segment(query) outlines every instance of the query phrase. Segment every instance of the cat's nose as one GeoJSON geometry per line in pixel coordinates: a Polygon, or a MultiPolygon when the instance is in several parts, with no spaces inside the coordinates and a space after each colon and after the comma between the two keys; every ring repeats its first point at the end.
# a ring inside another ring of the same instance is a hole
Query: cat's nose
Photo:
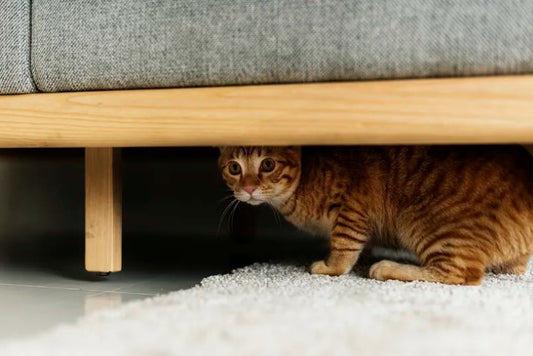
{"type": "Polygon", "coordinates": [[[251,185],[247,185],[249,186],[244,186],[244,188],[243,188],[247,193],[251,195],[258,187],[259,186],[251,185]]]}

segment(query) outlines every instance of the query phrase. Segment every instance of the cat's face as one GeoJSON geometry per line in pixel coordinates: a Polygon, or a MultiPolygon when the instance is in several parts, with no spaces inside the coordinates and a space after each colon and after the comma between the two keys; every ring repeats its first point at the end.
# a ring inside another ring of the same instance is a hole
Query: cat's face
{"type": "Polygon", "coordinates": [[[292,146],[290,147],[224,147],[220,149],[219,164],[223,178],[229,187],[234,191],[234,196],[239,200],[255,206],[265,202],[276,205],[287,199],[294,191],[298,183],[300,175],[300,167],[301,148],[292,146]]]}

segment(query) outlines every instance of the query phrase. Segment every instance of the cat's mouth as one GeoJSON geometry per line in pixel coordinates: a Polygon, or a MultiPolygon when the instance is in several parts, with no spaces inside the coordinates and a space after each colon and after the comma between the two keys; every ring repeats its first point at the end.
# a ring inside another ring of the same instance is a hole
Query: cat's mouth
{"type": "Polygon", "coordinates": [[[245,203],[252,205],[259,205],[265,202],[264,200],[253,197],[250,197],[236,196],[237,199],[242,202],[245,203]]]}
{"type": "Polygon", "coordinates": [[[245,202],[251,205],[259,205],[265,201],[254,198],[251,198],[245,202]]]}
{"type": "Polygon", "coordinates": [[[259,205],[265,202],[264,196],[260,196],[263,194],[252,194],[246,193],[239,191],[234,194],[235,198],[240,201],[251,205],[259,205]]]}

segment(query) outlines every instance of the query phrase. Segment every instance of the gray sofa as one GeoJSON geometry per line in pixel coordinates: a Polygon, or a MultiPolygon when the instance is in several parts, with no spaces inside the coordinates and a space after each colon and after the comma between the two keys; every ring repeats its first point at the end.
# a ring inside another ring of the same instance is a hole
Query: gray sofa
{"type": "Polygon", "coordinates": [[[379,79],[533,73],[533,1],[527,0],[177,0],[0,0],[0,94],[19,93],[141,88],[148,88],[379,79]]]}

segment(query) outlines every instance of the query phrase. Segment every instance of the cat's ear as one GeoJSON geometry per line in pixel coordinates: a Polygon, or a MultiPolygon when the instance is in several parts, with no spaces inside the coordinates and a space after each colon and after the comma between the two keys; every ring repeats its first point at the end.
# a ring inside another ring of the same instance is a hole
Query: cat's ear
{"type": "Polygon", "coordinates": [[[218,146],[219,152],[221,154],[228,148],[225,146],[218,146]]]}

